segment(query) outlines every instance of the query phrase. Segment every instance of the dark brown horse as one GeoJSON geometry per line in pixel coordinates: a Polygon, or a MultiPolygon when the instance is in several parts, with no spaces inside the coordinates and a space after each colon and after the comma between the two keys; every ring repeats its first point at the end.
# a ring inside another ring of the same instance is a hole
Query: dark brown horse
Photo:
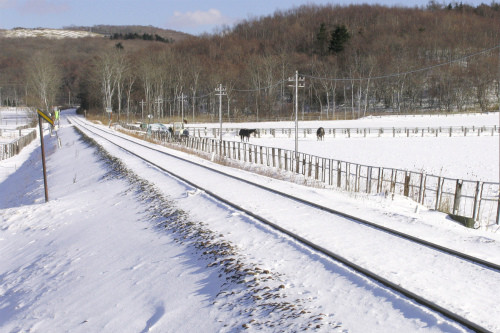
{"type": "Polygon", "coordinates": [[[242,128],[244,129],[240,129],[239,134],[241,141],[246,141],[244,140],[245,138],[247,142],[248,140],[249,142],[249,138],[252,133],[256,133],[256,129],[246,129],[242,128]]]}
{"type": "Polygon", "coordinates": [[[323,127],[319,127],[316,134],[317,134],[317,140],[323,140],[325,133],[324,129],[323,127]]]}

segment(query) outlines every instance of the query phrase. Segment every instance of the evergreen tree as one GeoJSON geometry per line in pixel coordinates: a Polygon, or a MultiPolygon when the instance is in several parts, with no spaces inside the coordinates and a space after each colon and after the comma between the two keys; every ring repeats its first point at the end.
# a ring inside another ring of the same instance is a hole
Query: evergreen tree
{"type": "Polygon", "coordinates": [[[350,35],[345,25],[338,26],[338,24],[335,29],[331,34],[331,38],[330,42],[329,49],[330,52],[335,54],[339,53],[343,51],[345,47],[345,44],[349,41],[350,37],[350,35]]]}
{"type": "Polygon", "coordinates": [[[319,31],[316,36],[316,52],[321,55],[323,56],[327,53],[328,39],[326,27],[324,23],[321,23],[319,30],[319,31]]]}

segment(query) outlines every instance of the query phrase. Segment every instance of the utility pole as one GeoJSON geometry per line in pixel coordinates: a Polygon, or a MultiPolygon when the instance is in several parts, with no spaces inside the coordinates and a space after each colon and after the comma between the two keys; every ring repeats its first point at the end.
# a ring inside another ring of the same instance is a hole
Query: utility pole
{"type": "Polygon", "coordinates": [[[214,90],[218,93],[215,94],[219,96],[219,113],[220,131],[219,135],[220,137],[220,143],[222,146],[222,97],[223,95],[227,95],[226,90],[226,88],[221,85],[223,84],[220,84],[219,87],[214,90]]]}
{"type": "Polygon", "coordinates": [[[43,119],[47,121],[52,127],[50,128],[54,128],[54,123],[52,119],[47,114],[42,111],[38,109],[37,110],[39,121],[39,128],[40,134],[41,148],[42,160],[43,174],[44,182],[45,198],[45,202],[48,202],[49,200],[48,192],[47,177],[45,158],[44,142],[43,138],[44,138],[43,128],[42,123],[43,119]]]}
{"type": "Polygon", "coordinates": [[[140,103],[141,105],[141,120],[144,121],[144,103],[145,103],[142,99],[140,103]]]}
{"type": "Polygon", "coordinates": [[[184,128],[184,100],[186,99],[187,95],[186,96],[183,92],[180,96],[181,100],[181,118],[182,128],[184,128]]]}
{"type": "Polygon", "coordinates": [[[295,156],[297,160],[298,158],[298,88],[304,88],[305,86],[305,81],[304,77],[299,77],[298,72],[297,70],[294,77],[296,78],[290,77],[288,79],[289,82],[294,82],[295,80],[295,85],[287,85],[290,87],[295,87],[295,156]]]}
{"type": "Polygon", "coordinates": [[[159,105],[157,107],[157,112],[156,112],[159,120],[160,118],[160,109],[161,105],[163,102],[162,98],[161,97],[157,97],[156,102],[155,100],[155,104],[159,105]]]}

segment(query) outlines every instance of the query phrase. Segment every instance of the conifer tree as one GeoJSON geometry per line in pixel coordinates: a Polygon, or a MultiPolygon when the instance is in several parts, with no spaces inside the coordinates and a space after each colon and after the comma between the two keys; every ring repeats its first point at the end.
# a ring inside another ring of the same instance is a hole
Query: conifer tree
{"type": "Polygon", "coordinates": [[[331,34],[331,38],[330,42],[329,49],[330,52],[335,54],[339,53],[343,51],[345,47],[345,44],[349,41],[350,37],[350,35],[345,25],[340,25],[342,26],[337,25],[335,29],[331,34]]]}
{"type": "Polygon", "coordinates": [[[319,30],[319,31],[316,36],[316,43],[317,53],[322,56],[326,54],[327,53],[328,41],[327,31],[326,27],[324,23],[321,23],[319,30]]]}

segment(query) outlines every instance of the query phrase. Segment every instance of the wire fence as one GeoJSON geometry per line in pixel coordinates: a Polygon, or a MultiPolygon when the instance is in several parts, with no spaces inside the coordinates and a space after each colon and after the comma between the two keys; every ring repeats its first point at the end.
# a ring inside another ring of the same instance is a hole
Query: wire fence
{"type": "MultiPolygon", "coordinates": [[[[478,226],[488,226],[500,223],[500,183],[457,179],[404,170],[358,164],[334,159],[321,157],[305,153],[296,153],[292,150],[256,145],[245,142],[221,140],[201,135],[201,129],[197,129],[200,133],[181,138],[172,136],[167,132],[153,132],[149,134],[152,139],[162,144],[175,142],[193,150],[210,154],[216,153],[223,158],[232,160],[275,168],[301,175],[305,178],[310,179],[350,192],[360,192],[370,194],[403,195],[428,208],[470,219],[478,226]]],[[[475,130],[479,134],[486,132],[482,127],[477,127],[472,130],[463,129],[462,133],[471,133],[475,130]]],[[[487,130],[492,136],[499,132],[497,126],[487,130]]],[[[443,132],[455,133],[454,128],[449,127],[443,132]]],[[[312,129],[302,129],[304,135],[310,134],[312,129]]],[[[210,129],[215,138],[219,129],[210,129]]],[[[409,136],[408,131],[398,131],[409,136]]],[[[276,133],[276,129],[267,130],[276,133]]],[[[430,129],[427,133],[433,133],[430,129]]]]}

